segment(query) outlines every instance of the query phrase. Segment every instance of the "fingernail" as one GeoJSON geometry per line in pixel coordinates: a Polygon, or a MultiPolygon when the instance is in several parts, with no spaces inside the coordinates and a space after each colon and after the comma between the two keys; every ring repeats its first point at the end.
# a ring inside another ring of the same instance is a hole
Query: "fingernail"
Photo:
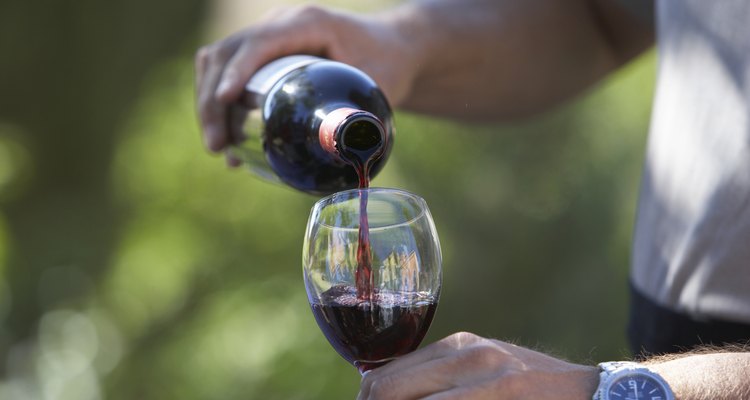
{"type": "Polygon", "coordinates": [[[206,127],[205,129],[204,144],[206,148],[213,152],[217,152],[221,150],[221,146],[219,142],[219,133],[217,129],[213,127],[206,127]]]}
{"type": "Polygon", "coordinates": [[[238,159],[227,153],[226,158],[226,163],[227,167],[231,168],[235,168],[240,166],[242,162],[238,159]]]}

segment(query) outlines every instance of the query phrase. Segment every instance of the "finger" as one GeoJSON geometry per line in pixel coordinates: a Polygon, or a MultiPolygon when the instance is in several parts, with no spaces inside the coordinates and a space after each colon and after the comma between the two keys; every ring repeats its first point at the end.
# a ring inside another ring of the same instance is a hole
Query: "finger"
{"type": "Polygon", "coordinates": [[[220,101],[227,102],[236,100],[243,92],[244,86],[257,69],[273,59],[292,54],[325,54],[325,49],[328,44],[321,36],[320,23],[312,18],[293,17],[281,17],[272,23],[248,32],[244,41],[226,65],[215,94],[220,101]]]}
{"type": "Polygon", "coordinates": [[[424,363],[439,359],[448,354],[447,348],[443,350],[444,343],[438,342],[434,343],[400,357],[386,364],[368,372],[363,378],[364,383],[369,376],[370,381],[383,376],[400,373],[402,371],[407,371],[424,363]]]}
{"type": "Polygon", "coordinates": [[[384,374],[375,374],[374,371],[367,374],[363,377],[360,393],[356,399],[361,400],[376,400],[417,399],[435,393],[445,391],[453,387],[455,375],[450,361],[441,358],[428,361],[405,370],[384,374]]]}
{"type": "Polygon", "coordinates": [[[199,49],[196,53],[194,62],[195,66],[195,82],[196,94],[201,87],[201,83],[205,74],[205,71],[210,49],[207,45],[199,49]]]}
{"type": "Polygon", "coordinates": [[[249,80],[253,73],[266,62],[277,57],[271,52],[264,49],[268,47],[261,41],[248,37],[228,61],[223,71],[218,85],[214,94],[219,101],[226,102],[234,101],[239,98],[243,91],[245,83],[249,80]]]}
{"type": "Polygon", "coordinates": [[[207,148],[215,152],[224,148],[228,142],[228,135],[226,127],[226,105],[217,100],[214,94],[227,61],[237,49],[238,45],[236,40],[226,40],[212,46],[201,54],[201,59],[198,64],[200,70],[198,80],[198,111],[204,135],[204,141],[207,148]]]}
{"type": "Polygon", "coordinates": [[[426,381],[426,377],[438,377],[438,383],[444,383],[448,382],[454,385],[464,385],[485,380],[496,373],[498,365],[506,361],[506,352],[492,345],[492,341],[470,333],[460,332],[447,337],[384,366],[370,372],[362,380],[361,384],[362,398],[366,399],[374,389],[381,391],[386,391],[385,397],[376,396],[371,398],[389,398],[386,396],[397,394],[399,399],[403,393],[412,394],[412,390],[433,390],[432,394],[437,386],[422,385],[413,383],[426,381]]]}
{"type": "Polygon", "coordinates": [[[445,357],[452,354],[455,351],[475,343],[483,339],[478,336],[464,332],[459,332],[446,337],[438,341],[416,350],[372,371],[375,375],[386,374],[405,370],[428,361],[445,357]]]}
{"type": "MultiPolygon", "coordinates": [[[[363,377],[361,384],[361,399],[368,399],[372,390],[389,391],[392,387],[412,393],[409,388],[402,389],[394,383],[389,382],[404,376],[411,376],[416,371],[424,371],[425,374],[429,372],[446,374],[444,369],[452,363],[451,357],[456,355],[458,351],[483,339],[470,333],[461,332],[449,336],[404,356],[390,363],[371,371],[363,377]]],[[[414,381],[425,382],[425,386],[418,385],[411,388],[415,390],[434,390],[438,388],[432,384],[448,382],[443,378],[436,382],[430,383],[423,377],[413,375],[414,381]]],[[[412,385],[411,380],[405,380],[406,386],[412,385]]],[[[448,374],[449,378],[456,374],[448,374]]],[[[372,397],[376,398],[388,398],[386,397],[372,397]]]]}
{"type": "Polygon", "coordinates": [[[220,101],[231,101],[240,96],[243,86],[257,69],[267,62],[285,54],[277,51],[275,55],[272,49],[279,49],[279,45],[264,46],[264,43],[273,43],[279,39],[291,36],[281,30],[277,33],[263,35],[262,32],[267,31],[280,20],[284,20],[288,15],[293,13],[294,8],[287,6],[277,6],[266,12],[256,23],[256,27],[246,30],[240,34],[245,37],[243,43],[227,64],[215,94],[220,101]]]}

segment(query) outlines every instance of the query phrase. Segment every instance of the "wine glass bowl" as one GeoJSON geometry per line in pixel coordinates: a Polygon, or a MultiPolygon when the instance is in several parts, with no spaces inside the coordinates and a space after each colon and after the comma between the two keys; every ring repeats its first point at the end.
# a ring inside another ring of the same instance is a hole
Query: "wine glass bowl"
{"type": "Polygon", "coordinates": [[[381,365],[417,348],[427,331],[434,315],[440,294],[442,274],[440,245],[433,221],[425,201],[417,195],[398,189],[371,188],[350,190],[334,194],[318,201],[313,208],[308,222],[303,249],[304,280],[313,314],[321,330],[340,355],[363,372],[381,365]],[[366,204],[366,220],[361,219],[360,208],[366,204]],[[368,253],[364,258],[361,249],[368,253]]]}

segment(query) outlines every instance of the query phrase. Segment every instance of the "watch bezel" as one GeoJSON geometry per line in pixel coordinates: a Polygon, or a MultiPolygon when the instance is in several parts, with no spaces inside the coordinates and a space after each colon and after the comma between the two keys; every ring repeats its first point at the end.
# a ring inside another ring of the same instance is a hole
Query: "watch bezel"
{"type": "Polygon", "coordinates": [[[600,383],[593,397],[596,400],[622,400],[621,398],[611,399],[609,395],[611,388],[623,378],[630,376],[640,377],[653,379],[661,388],[667,397],[663,400],[676,400],[671,388],[664,378],[654,371],[642,365],[635,363],[625,362],[627,363],[603,363],[599,365],[602,370],[600,374],[600,383]]]}

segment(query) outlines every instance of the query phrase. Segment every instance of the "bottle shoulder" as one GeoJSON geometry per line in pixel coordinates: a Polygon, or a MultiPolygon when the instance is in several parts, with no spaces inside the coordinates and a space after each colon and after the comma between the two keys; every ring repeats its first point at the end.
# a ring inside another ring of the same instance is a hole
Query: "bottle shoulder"
{"type": "Polygon", "coordinates": [[[318,57],[306,55],[293,55],[280,58],[270,62],[256,71],[246,85],[246,90],[251,93],[262,96],[268,93],[275,83],[291,72],[309,64],[324,60],[318,57]]]}
{"type": "Polygon", "coordinates": [[[323,60],[303,66],[292,71],[276,82],[265,98],[263,104],[265,118],[271,119],[277,117],[288,117],[289,113],[297,115],[297,119],[306,119],[305,123],[319,122],[328,113],[339,108],[346,107],[370,112],[383,121],[385,125],[390,125],[392,111],[383,93],[371,78],[357,69],[341,63],[327,60],[323,60]]]}

